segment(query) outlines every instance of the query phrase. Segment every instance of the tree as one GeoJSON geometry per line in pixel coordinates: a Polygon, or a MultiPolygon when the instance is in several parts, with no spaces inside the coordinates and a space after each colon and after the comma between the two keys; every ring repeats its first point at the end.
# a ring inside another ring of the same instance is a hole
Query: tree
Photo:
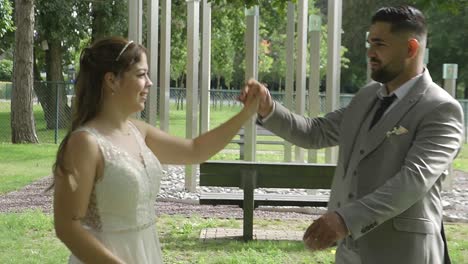
{"type": "Polygon", "coordinates": [[[16,0],[15,17],[17,28],[15,35],[15,48],[12,98],[11,103],[11,117],[12,143],[37,143],[38,139],[35,130],[35,125],[33,113],[32,97],[33,77],[33,42],[34,20],[34,0],[16,0]]]}
{"type": "MultiPolygon", "coordinates": [[[[261,39],[268,40],[270,52],[266,54],[273,59],[272,65],[267,74],[263,75],[263,82],[269,83],[272,90],[279,90],[283,89],[283,81],[286,76],[286,69],[290,66],[286,64],[286,36],[287,16],[281,8],[284,8],[281,6],[271,6],[265,3],[261,6],[260,29],[261,39]]],[[[327,26],[324,22],[321,29],[320,56],[320,78],[324,78],[326,73],[327,65],[327,26]]],[[[318,9],[315,0],[309,0],[308,7],[308,14],[321,15],[321,10],[318,9]]],[[[347,49],[342,46],[341,49],[341,68],[348,68],[349,61],[347,58],[347,49]]],[[[306,65],[308,74],[310,71],[309,55],[310,48],[307,48],[307,61],[306,65]]]]}
{"type": "Polygon", "coordinates": [[[443,9],[431,6],[426,10],[427,15],[427,19],[429,23],[428,45],[430,57],[429,58],[428,68],[433,79],[441,85],[443,81],[442,70],[444,63],[451,63],[458,64],[458,77],[457,82],[460,88],[464,85],[464,88],[458,96],[463,98],[468,99],[468,67],[465,66],[468,59],[468,51],[466,48],[466,43],[468,40],[468,34],[467,30],[449,30],[452,28],[457,28],[464,29],[468,28],[468,4],[464,7],[456,10],[456,13],[453,13],[452,9],[448,8],[443,9]]]}
{"type": "Polygon", "coordinates": [[[116,35],[126,35],[128,22],[127,15],[127,11],[128,1],[120,1],[106,0],[104,1],[95,1],[91,3],[91,15],[92,21],[91,25],[92,29],[92,41],[101,38],[105,36],[116,35]]]}
{"type": "Polygon", "coordinates": [[[234,68],[234,63],[236,52],[243,43],[242,39],[238,38],[244,34],[236,34],[240,31],[245,32],[245,26],[243,10],[232,6],[228,3],[220,3],[212,6],[212,57],[212,65],[211,70],[217,81],[216,88],[221,89],[221,79],[224,79],[225,84],[229,89],[233,78],[234,68]]]}
{"type": "MultiPolygon", "coordinates": [[[[261,0],[263,1],[257,0],[232,0],[228,1],[234,6],[241,7],[245,7],[249,8],[256,5],[266,5],[274,7],[283,12],[286,10],[287,4],[290,1],[280,0],[261,0]]],[[[211,2],[218,3],[216,4],[223,3],[227,0],[211,0],[211,2]]],[[[291,0],[291,2],[295,3],[298,1],[296,0],[291,0]]]]}
{"type": "Polygon", "coordinates": [[[175,80],[176,84],[174,85],[177,87],[185,87],[184,81],[187,59],[187,35],[186,31],[187,29],[186,25],[187,5],[185,1],[178,0],[174,1],[173,0],[172,11],[173,14],[178,14],[178,16],[172,16],[171,43],[171,56],[170,71],[171,79],[175,80]]]}
{"type": "MultiPolygon", "coordinates": [[[[67,102],[66,86],[64,85],[63,70],[63,66],[71,62],[64,63],[64,59],[71,50],[77,50],[81,39],[87,37],[91,23],[89,3],[77,0],[64,1],[56,0],[38,0],[36,9],[37,25],[37,42],[46,44],[45,53],[43,57],[45,66],[47,85],[41,84],[34,87],[40,103],[44,111],[46,123],[48,129],[54,129],[57,123],[59,128],[64,128],[69,125],[71,116],[71,109],[67,102]],[[59,111],[59,120],[56,120],[57,110],[59,111]],[[56,107],[57,102],[60,104],[56,107]]],[[[37,53],[41,52],[43,49],[36,49],[37,53]]],[[[40,53],[35,56],[41,57],[40,53]]],[[[40,81],[40,76],[36,75],[40,81]]]]}

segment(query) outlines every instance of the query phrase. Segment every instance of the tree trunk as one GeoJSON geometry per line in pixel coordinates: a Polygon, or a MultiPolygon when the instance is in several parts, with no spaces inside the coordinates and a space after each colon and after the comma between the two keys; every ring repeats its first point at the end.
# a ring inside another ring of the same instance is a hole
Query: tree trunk
{"type": "Polygon", "coordinates": [[[105,26],[105,13],[104,8],[107,8],[104,6],[110,4],[106,2],[99,3],[101,2],[93,2],[92,5],[92,42],[103,37],[107,34],[107,30],[105,26]]]}
{"type": "Polygon", "coordinates": [[[282,77],[279,77],[279,84],[278,91],[281,92],[283,91],[282,84],[282,77]]]}
{"type": "Polygon", "coordinates": [[[49,40],[49,48],[46,53],[46,68],[48,85],[47,90],[47,106],[44,110],[47,124],[47,129],[55,129],[56,125],[60,128],[64,128],[68,127],[71,115],[71,108],[67,105],[66,86],[63,79],[62,60],[62,49],[60,40],[49,40]]]}
{"type": "Polygon", "coordinates": [[[38,100],[41,105],[42,109],[48,109],[46,103],[47,103],[48,93],[47,85],[44,83],[42,78],[40,74],[39,68],[37,64],[37,61],[35,56],[37,51],[38,50],[34,49],[33,68],[34,84],[33,86],[34,92],[38,100]]]}
{"type": "Polygon", "coordinates": [[[38,139],[35,129],[35,124],[33,112],[32,96],[33,82],[33,45],[34,15],[34,0],[16,0],[15,12],[16,24],[17,28],[15,34],[15,50],[13,76],[13,84],[11,106],[11,121],[12,143],[37,143],[38,139]]]}

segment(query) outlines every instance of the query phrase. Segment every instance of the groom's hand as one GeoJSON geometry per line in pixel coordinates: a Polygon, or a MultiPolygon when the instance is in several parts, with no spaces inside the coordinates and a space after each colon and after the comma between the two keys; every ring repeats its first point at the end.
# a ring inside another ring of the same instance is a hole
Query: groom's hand
{"type": "Polygon", "coordinates": [[[252,93],[258,97],[259,97],[259,106],[257,112],[261,117],[265,117],[272,111],[273,107],[273,101],[270,94],[268,89],[264,85],[253,79],[249,79],[241,92],[239,99],[240,101],[246,103],[247,95],[252,93]]]}
{"type": "Polygon", "coordinates": [[[303,237],[304,242],[306,247],[311,250],[321,250],[332,246],[335,242],[344,238],[348,235],[348,231],[346,226],[343,220],[340,215],[335,212],[328,212],[313,222],[308,228],[305,233],[303,237]]]}

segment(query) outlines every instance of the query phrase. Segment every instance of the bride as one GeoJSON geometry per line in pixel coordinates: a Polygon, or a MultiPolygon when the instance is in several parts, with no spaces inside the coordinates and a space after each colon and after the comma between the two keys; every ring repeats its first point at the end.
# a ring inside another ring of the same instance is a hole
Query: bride
{"type": "Polygon", "coordinates": [[[185,139],[174,137],[146,123],[130,118],[132,114],[143,110],[152,83],[148,76],[148,66],[145,48],[140,45],[115,36],[98,41],[91,46],[83,50],[80,59],[80,67],[75,88],[76,99],[71,129],[60,145],[53,169],[54,175],[54,214],[56,235],[72,252],[68,263],[162,263],[161,249],[154,223],[155,219],[154,201],[159,190],[162,173],[161,163],[170,164],[196,164],[206,160],[226,146],[240,128],[258,109],[258,97],[250,94],[243,109],[224,124],[194,139],[185,139]]]}

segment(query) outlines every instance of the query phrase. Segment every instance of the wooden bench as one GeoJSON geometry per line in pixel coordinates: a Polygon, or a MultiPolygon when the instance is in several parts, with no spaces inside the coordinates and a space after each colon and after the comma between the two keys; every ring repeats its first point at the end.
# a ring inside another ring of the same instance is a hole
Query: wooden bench
{"type": "MultiPolygon", "coordinates": [[[[239,134],[239,139],[235,139],[231,140],[231,143],[237,143],[239,146],[239,156],[240,160],[244,160],[244,151],[245,137],[244,139],[245,133],[244,128],[241,128],[237,134],[238,136],[239,134]]],[[[256,144],[275,145],[280,145],[284,146],[285,142],[284,140],[270,140],[258,139],[257,141],[256,139],[256,144]]],[[[257,125],[256,128],[256,132],[257,136],[272,136],[276,137],[276,135],[270,131],[263,127],[257,125]]]]}
{"type": "Polygon", "coordinates": [[[236,205],[243,208],[243,238],[247,241],[253,239],[253,212],[256,207],[265,205],[270,206],[303,206],[326,207],[328,202],[329,196],[303,195],[256,194],[254,194],[254,189],[259,188],[286,188],[309,189],[330,189],[335,167],[335,165],[325,164],[295,163],[262,163],[243,161],[208,161],[200,165],[200,186],[223,187],[238,187],[243,189],[243,193],[202,193],[200,196],[200,204],[217,205],[236,205]]]}

